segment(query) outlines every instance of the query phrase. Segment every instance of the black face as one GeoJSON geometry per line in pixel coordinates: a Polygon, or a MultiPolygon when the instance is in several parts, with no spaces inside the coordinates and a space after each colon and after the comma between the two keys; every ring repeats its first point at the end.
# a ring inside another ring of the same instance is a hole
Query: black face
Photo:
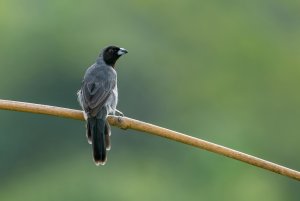
{"type": "Polygon", "coordinates": [[[123,56],[122,55],[127,53],[127,52],[124,48],[120,48],[115,46],[110,46],[106,48],[105,48],[102,54],[103,55],[103,59],[107,65],[113,66],[113,68],[115,64],[119,57],[123,56]]]}

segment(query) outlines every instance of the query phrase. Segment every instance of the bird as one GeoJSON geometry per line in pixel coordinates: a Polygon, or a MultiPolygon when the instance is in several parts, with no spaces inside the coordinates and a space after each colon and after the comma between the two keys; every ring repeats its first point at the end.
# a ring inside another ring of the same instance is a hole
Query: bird
{"type": "Polygon", "coordinates": [[[123,116],[123,113],[117,110],[118,96],[116,62],[121,56],[128,53],[126,49],[114,45],[110,45],[102,49],[95,63],[90,66],[86,71],[81,84],[81,87],[77,93],[79,103],[83,110],[84,117],[86,121],[86,135],[89,144],[92,144],[93,154],[93,158],[96,165],[104,165],[107,160],[107,151],[110,150],[111,146],[110,138],[111,132],[110,126],[106,119],[109,114],[123,116]]]}

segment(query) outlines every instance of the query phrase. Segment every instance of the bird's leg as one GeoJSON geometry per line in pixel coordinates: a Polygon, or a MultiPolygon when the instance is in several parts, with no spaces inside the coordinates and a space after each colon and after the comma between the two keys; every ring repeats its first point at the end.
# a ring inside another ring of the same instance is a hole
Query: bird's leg
{"type": "Polygon", "coordinates": [[[118,116],[119,116],[123,117],[124,115],[122,112],[116,109],[115,110],[115,115],[118,116]]]}

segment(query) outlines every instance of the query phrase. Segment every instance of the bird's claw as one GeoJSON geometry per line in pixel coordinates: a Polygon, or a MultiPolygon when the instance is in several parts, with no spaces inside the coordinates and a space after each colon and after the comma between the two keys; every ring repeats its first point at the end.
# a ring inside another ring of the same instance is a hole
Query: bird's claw
{"type": "Polygon", "coordinates": [[[115,112],[116,117],[117,116],[124,117],[124,114],[120,111],[116,109],[115,112]]]}
{"type": "Polygon", "coordinates": [[[118,117],[118,122],[120,126],[118,127],[124,130],[127,130],[128,127],[121,122],[123,121],[121,116],[118,117]]]}

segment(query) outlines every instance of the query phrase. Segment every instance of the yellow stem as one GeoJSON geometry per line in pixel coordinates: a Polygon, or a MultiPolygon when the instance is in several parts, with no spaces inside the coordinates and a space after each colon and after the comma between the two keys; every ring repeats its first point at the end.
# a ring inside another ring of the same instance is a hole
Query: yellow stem
{"type": "MultiPolygon", "coordinates": [[[[256,157],[213,143],[187,135],[174,131],[151,124],[140,121],[126,117],[109,116],[108,121],[111,125],[116,126],[123,129],[132,129],[140,131],[162,137],[189,145],[212,152],[235,159],[258,167],[283,175],[299,181],[300,181],[300,172],[291,169],[256,157]]],[[[52,106],[37,104],[14,101],[0,99],[0,109],[17,111],[49,115],[80,120],[84,120],[82,111],[71,109],[52,106]]]]}

